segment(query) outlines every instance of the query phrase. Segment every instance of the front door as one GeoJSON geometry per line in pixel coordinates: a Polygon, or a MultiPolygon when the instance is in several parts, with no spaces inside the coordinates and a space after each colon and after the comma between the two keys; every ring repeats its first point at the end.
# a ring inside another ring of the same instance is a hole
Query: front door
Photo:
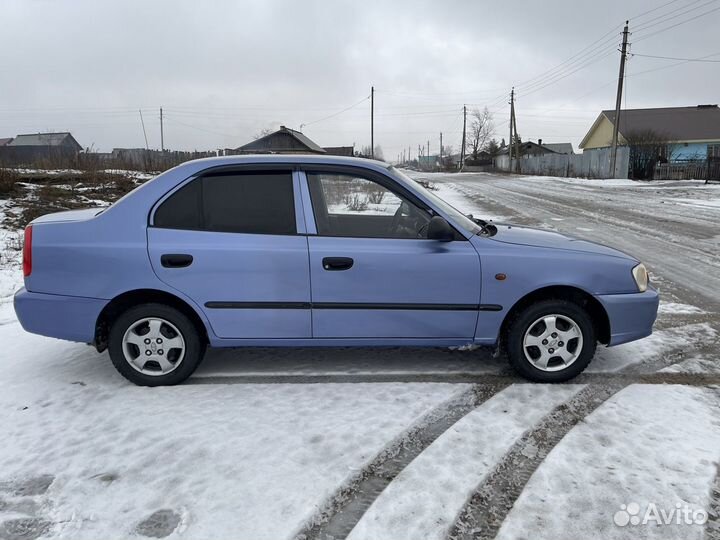
{"type": "Polygon", "coordinates": [[[307,240],[297,229],[304,227],[300,209],[296,212],[297,175],[288,170],[254,170],[240,169],[206,174],[187,183],[170,195],[157,207],[148,230],[149,254],[154,271],[163,282],[193,299],[204,311],[216,335],[221,338],[311,338],[310,293],[307,240]]]}
{"type": "Polygon", "coordinates": [[[458,233],[456,241],[444,242],[426,239],[427,225],[433,213],[430,209],[382,175],[363,171],[326,168],[306,171],[306,180],[311,200],[317,235],[308,235],[312,304],[313,338],[432,338],[473,338],[477,320],[481,281],[479,256],[469,241],[458,233]]]}

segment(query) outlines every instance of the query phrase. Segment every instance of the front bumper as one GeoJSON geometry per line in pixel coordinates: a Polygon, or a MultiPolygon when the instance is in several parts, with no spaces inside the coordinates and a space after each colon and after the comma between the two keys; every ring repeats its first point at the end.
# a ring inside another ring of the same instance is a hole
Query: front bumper
{"type": "Polygon", "coordinates": [[[659,303],[659,296],[657,291],[649,286],[646,291],[641,293],[598,295],[597,297],[606,310],[610,325],[610,341],[608,346],[613,346],[643,338],[651,334],[653,325],[656,319],[659,303]]]}
{"type": "Polygon", "coordinates": [[[96,323],[100,313],[108,301],[99,299],[38,293],[29,292],[23,287],[14,295],[14,306],[17,317],[22,326],[26,331],[40,335],[78,342],[90,343],[94,340],[96,323]]]}

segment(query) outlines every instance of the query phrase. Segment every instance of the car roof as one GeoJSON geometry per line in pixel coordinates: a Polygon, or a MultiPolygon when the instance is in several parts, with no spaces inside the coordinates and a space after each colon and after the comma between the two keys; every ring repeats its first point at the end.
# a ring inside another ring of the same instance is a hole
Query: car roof
{"type": "Polygon", "coordinates": [[[238,164],[264,164],[268,163],[307,164],[315,164],[336,165],[355,166],[374,169],[388,169],[391,164],[376,160],[356,157],[340,156],[334,156],[311,154],[245,154],[238,155],[204,158],[185,163],[201,163],[207,167],[224,166],[238,164]]]}

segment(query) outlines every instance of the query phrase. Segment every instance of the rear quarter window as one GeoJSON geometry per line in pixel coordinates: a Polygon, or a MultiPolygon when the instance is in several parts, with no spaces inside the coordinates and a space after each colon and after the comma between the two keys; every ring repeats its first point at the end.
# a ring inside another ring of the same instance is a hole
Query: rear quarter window
{"type": "Polygon", "coordinates": [[[257,234],[291,235],[297,233],[296,226],[292,176],[291,172],[268,171],[247,173],[222,173],[206,175],[193,181],[179,190],[160,205],[155,214],[154,226],[164,228],[257,234]]]}

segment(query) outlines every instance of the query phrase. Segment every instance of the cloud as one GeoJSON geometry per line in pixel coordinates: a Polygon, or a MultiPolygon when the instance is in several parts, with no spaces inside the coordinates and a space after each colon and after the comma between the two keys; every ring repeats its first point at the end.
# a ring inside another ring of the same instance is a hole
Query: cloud
{"type": "MultiPolygon", "coordinates": [[[[71,130],[81,144],[107,150],[117,146],[144,146],[138,110],[142,108],[151,146],[159,147],[159,106],[164,107],[166,146],[175,149],[205,149],[240,146],[263,128],[281,123],[295,128],[333,114],[369,95],[371,85],[376,87],[376,140],[391,160],[404,148],[430,143],[436,153],[441,130],[447,143],[459,148],[462,104],[494,110],[498,139],[507,135],[507,95],[512,84],[518,86],[518,130],[524,138],[578,142],[601,109],[613,107],[619,56],[614,49],[623,19],[653,8],[648,2],[612,0],[600,4],[554,1],[513,4],[472,1],[329,2],[276,0],[260,1],[89,1],[6,0],[4,7],[0,53],[4,67],[0,75],[3,100],[0,104],[0,136],[48,129],[71,130]],[[575,64],[561,66],[546,88],[524,82],[550,70],[610,31],[604,46],[587,54],[588,67],[560,79],[575,64]]],[[[668,65],[666,61],[635,57],[628,64],[627,103],[629,107],[688,105],[713,101],[720,75],[703,64],[688,64],[639,76],[634,73],[668,65]]],[[[720,12],[716,12],[633,45],[639,53],[697,58],[717,51],[713,31],[720,19],[720,12]]],[[[369,144],[369,103],[365,102],[347,112],[308,126],[305,132],[322,145],[369,144]]],[[[650,19],[690,5],[688,0],[631,21],[631,28],[653,23],[650,19]]]]}

